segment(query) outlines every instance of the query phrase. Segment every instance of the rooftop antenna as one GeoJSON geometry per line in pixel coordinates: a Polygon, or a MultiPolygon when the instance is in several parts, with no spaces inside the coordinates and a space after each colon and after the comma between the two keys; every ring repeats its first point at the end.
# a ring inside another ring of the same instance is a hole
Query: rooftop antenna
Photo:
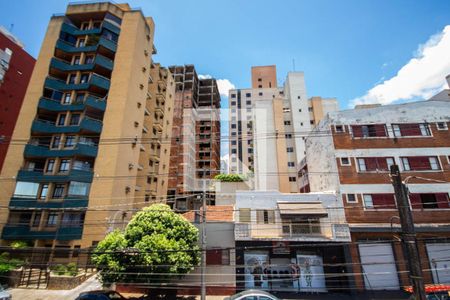
{"type": "Polygon", "coordinates": [[[295,59],[292,59],[293,69],[294,73],[295,71],[295,59]]]}

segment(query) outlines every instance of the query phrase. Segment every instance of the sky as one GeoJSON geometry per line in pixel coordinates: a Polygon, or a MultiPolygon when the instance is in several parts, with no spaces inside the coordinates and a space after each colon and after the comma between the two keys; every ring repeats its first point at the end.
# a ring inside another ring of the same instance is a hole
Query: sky
{"type": "MultiPolygon", "coordinates": [[[[190,0],[129,0],[130,6],[142,9],[145,15],[152,16],[156,24],[155,43],[158,53],[153,59],[165,65],[184,64],[194,64],[199,74],[210,75],[218,79],[222,95],[222,107],[227,107],[227,88],[250,88],[250,67],[256,65],[277,65],[278,83],[283,84],[286,73],[293,70],[305,72],[307,96],[337,97],[341,109],[348,109],[356,104],[376,102],[386,104],[425,99],[445,86],[445,75],[450,74],[450,0],[415,1],[411,0],[309,0],[280,0],[276,1],[262,0],[190,0]]],[[[0,24],[13,32],[26,46],[26,50],[36,57],[39,51],[49,19],[53,13],[63,13],[68,2],[63,0],[0,0],[0,24]]]]}

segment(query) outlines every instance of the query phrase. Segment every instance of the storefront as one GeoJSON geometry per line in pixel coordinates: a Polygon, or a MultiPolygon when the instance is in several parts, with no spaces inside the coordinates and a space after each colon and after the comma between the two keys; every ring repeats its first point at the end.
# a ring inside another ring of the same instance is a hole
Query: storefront
{"type": "Polygon", "coordinates": [[[237,268],[237,276],[238,288],[242,290],[247,289],[260,289],[276,291],[297,292],[326,292],[332,290],[337,290],[341,291],[348,288],[348,282],[346,273],[352,273],[347,269],[348,265],[345,263],[344,246],[337,244],[336,245],[312,243],[301,243],[273,241],[257,242],[237,242],[236,256],[237,264],[241,268],[237,268]]]}

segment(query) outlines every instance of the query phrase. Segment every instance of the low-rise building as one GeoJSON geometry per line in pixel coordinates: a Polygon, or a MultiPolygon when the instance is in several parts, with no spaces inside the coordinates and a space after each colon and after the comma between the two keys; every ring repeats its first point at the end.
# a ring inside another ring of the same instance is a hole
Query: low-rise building
{"type": "Polygon", "coordinates": [[[448,271],[450,252],[450,207],[449,202],[450,180],[450,106],[448,101],[429,100],[402,104],[370,107],[331,113],[321,122],[306,140],[306,158],[303,163],[300,172],[301,189],[307,192],[336,191],[350,229],[351,237],[351,259],[354,269],[356,287],[360,290],[367,289],[375,290],[398,289],[409,284],[406,260],[399,237],[400,227],[396,201],[389,173],[390,166],[394,164],[398,165],[409,191],[409,199],[418,236],[420,257],[426,283],[450,283],[450,275],[448,271]]]}

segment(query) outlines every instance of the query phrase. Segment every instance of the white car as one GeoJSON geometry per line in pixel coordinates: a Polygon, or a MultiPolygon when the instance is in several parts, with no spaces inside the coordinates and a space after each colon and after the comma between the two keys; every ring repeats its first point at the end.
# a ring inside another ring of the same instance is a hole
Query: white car
{"type": "Polygon", "coordinates": [[[11,294],[1,286],[0,287],[0,300],[11,300],[12,298],[11,294]]]}
{"type": "Polygon", "coordinates": [[[280,299],[269,293],[261,290],[247,290],[242,292],[241,292],[232,296],[224,298],[224,300],[280,300],[280,299]]]}

